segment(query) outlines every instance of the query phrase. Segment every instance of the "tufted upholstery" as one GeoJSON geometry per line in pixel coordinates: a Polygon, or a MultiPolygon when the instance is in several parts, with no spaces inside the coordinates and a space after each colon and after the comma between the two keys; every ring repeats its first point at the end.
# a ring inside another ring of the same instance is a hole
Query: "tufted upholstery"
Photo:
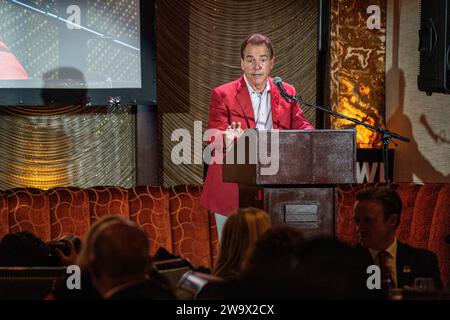
{"type": "Polygon", "coordinates": [[[39,189],[31,188],[17,188],[15,189],[7,190],[6,193],[8,212],[9,232],[13,233],[23,231],[29,231],[45,241],[51,240],[51,226],[49,200],[47,196],[47,192],[39,189]]]}
{"type": "MultiPolygon", "coordinates": [[[[397,190],[402,200],[403,208],[399,226],[397,230],[397,236],[399,240],[413,246],[424,248],[432,251],[436,253],[438,257],[441,275],[444,285],[448,284],[450,279],[450,245],[445,243],[444,238],[450,234],[450,184],[427,184],[423,185],[408,183],[399,183],[391,185],[397,190]]],[[[357,185],[340,185],[337,191],[338,206],[337,227],[337,235],[340,240],[353,244],[357,244],[357,238],[352,209],[355,199],[355,195],[357,191],[373,186],[373,184],[357,185]]]]}
{"type": "Polygon", "coordinates": [[[48,190],[47,195],[48,195],[50,211],[51,231],[51,239],[57,239],[65,235],[72,234],[81,237],[88,232],[90,225],[90,213],[88,193],[84,190],[79,188],[67,187],[69,188],[56,188],[48,190]]]}
{"type": "Polygon", "coordinates": [[[95,187],[87,189],[89,196],[89,203],[91,215],[90,214],[91,224],[92,224],[100,219],[105,215],[112,214],[121,215],[128,218],[129,217],[128,194],[128,190],[120,187],[103,187],[95,187]]]}
{"type": "Polygon", "coordinates": [[[450,244],[445,243],[444,238],[450,235],[450,185],[446,184],[440,191],[437,198],[431,225],[431,228],[428,243],[428,248],[432,251],[437,253],[439,262],[442,280],[445,285],[450,283],[450,244]]]}
{"type": "Polygon", "coordinates": [[[210,224],[213,220],[215,226],[215,219],[211,219],[208,211],[200,207],[199,202],[201,191],[201,186],[178,186],[170,189],[170,204],[171,212],[172,234],[175,254],[180,255],[192,261],[195,256],[198,260],[200,265],[204,265],[211,266],[213,253],[212,243],[217,244],[217,232],[212,234],[210,224]],[[208,225],[208,229],[203,227],[208,225]]]}
{"type": "Polygon", "coordinates": [[[402,212],[400,218],[400,223],[397,230],[397,236],[400,241],[407,243],[409,243],[410,237],[410,233],[411,223],[413,219],[413,214],[418,193],[422,187],[422,185],[415,184],[409,183],[399,184],[396,189],[402,200],[403,207],[402,212]]]}
{"type": "Polygon", "coordinates": [[[430,236],[433,217],[439,193],[443,186],[443,184],[429,184],[427,185],[423,185],[417,194],[417,198],[414,207],[408,243],[415,247],[424,248],[428,248],[429,236],[430,236]]]}
{"type": "Polygon", "coordinates": [[[159,247],[163,247],[172,252],[173,247],[169,203],[169,192],[165,189],[161,187],[140,186],[131,189],[128,191],[129,215],[131,220],[137,223],[140,227],[144,229],[151,240],[151,254],[154,254],[159,247]]]}
{"type": "MultiPolygon", "coordinates": [[[[150,254],[154,254],[159,247],[163,247],[170,251],[191,261],[193,265],[212,267],[217,255],[218,243],[214,214],[207,212],[198,205],[202,186],[179,186],[168,189],[161,187],[141,186],[129,189],[102,186],[87,189],[63,187],[45,191],[31,188],[20,188],[8,190],[0,193],[0,237],[9,232],[30,231],[45,240],[56,239],[66,234],[73,234],[82,237],[87,233],[93,222],[108,214],[119,214],[129,218],[145,230],[151,242],[150,254]]],[[[404,206],[398,232],[399,239],[414,246],[425,248],[437,253],[443,282],[447,284],[450,279],[450,249],[443,239],[450,234],[450,184],[430,184],[422,185],[407,183],[392,184],[401,196],[404,206]]],[[[356,192],[373,184],[355,185],[340,185],[337,189],[338,212],[336,224],[336,232],[339,239],[353,244],[357,241],[352,210],[356,192]]]]}
{"type": "Polygon", "coordinates": [[[0,193],[0,238],[8,232],[30,231],[46,241],[57,239],[66,234],[72,234],[82,237],[89,231],[91,225],[105,215],[116,214],[129,218],[145,230],[151,243],[150,254],[154,254],[159,247],[164,247],[169,251],[188,259],[193,265],[211,267],[217,252],[217,234],[214,216],[198,206],[201,190],[201,186],[181,186],[168,189],[162,187],[140,186],[129,189],[118,187],[100,186],[86,189],[71,187],[54,188],[46,191],[32,188],[19,188],[5,191],[0,193]]]}

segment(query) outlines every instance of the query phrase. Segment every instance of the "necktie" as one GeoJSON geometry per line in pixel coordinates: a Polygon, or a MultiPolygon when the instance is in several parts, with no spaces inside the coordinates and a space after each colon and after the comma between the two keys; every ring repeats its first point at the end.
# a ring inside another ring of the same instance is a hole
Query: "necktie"
{"type": "Polygon", "coordinates": [[[381,272],[381,276],[382,286],[386,289],[394,288],[395,286],[393,279],[392,272],[387,262],[390,257],[390,254],[386,251],[382,250],[377,254],[379,265],[381,272]]]}

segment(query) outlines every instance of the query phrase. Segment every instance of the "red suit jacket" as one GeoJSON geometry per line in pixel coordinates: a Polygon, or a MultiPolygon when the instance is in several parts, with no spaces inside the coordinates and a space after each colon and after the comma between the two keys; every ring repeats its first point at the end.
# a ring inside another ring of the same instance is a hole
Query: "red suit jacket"
{"type": "MultiPolygon", "coordinates": [[[[240,122],[243,130],[256,127],[253,108],[247,86],[243,75],[241,78],[213,89],[211,93],[211,100],[209,114],[208,129],[218,129],[224,131],[231,122],[240,122]]],[[[239,207],[238,195],[239,195],[238,185],[234,183],[228,183],[222,182],[222,165],[218,164],[211,164],[208,169],[207,175],[200,201],[201,206],[208,210],[228,216],[239,207]]],[[[272,78],[269,78],[273,128],[283,130],[289,129],[310,130],[315,129],[305,118],[302,111],[297,105],[288,103],[281,95],[279,89],[274,83],[272,78]]],[[[290,95],[296,95],[295,87],[286,83],[283,83],[286,92],[290,95]]]]}

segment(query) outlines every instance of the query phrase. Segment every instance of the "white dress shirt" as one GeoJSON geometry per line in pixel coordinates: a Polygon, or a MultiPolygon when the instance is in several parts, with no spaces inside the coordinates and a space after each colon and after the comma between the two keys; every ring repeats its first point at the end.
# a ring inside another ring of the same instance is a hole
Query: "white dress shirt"
{"type": "Polygon", "coordinates": [[[252,104],[253,108],[255,121],[257,129],[264,130],[268,130],[272,129],[273,125],[272,120],[271,103],[270,96],[270,84],[268,80],[267,80],[265,88],[262,92],[258,92],[254,91],[244,74],[244,78],[248,89],[252,104]]]}

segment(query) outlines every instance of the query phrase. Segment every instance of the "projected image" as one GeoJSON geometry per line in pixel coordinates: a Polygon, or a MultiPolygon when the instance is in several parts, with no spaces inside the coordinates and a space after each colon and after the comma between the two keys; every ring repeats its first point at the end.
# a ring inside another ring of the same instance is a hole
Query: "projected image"
{"type": "Polygon", "coordinates": [[[46,88],[63,89],[72,88],[76,89],[105,88],[141,88],[140,16],[139,7],[139,0],[49,0],[0,0],[0,88],[46,88]]]}

